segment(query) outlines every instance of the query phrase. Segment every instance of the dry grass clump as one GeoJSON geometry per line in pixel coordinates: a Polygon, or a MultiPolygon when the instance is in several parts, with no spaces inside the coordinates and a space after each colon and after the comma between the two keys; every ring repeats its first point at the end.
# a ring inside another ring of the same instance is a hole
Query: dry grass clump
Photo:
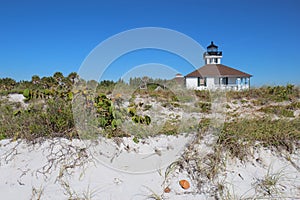
{"type": "Polygon", "coordinates": [[[211,102],[211,96],[209,91],[205,90],[195,90],[195,94],[199,99],[201,101],[211,102]]]}
{"type": "Polygon", "coordinates": [[[272,146],[280,149],[283,148],[290,152],[293,152],[294,146],[299,145],[300,135],[300,118],[296,118],[292,120],[278,119],[280,120],[272,120],[269,118],[263,118],[261,119],[243,119],[237,120],[230,122],[226,122],[223,129],[220,134],[218,142],[222,147],[225,150],[229,151],[232,155],[241,159],[245,158],[249,154],[248,149],[249,146],[254,146],[257,141],[264,146],[272,146]]]}
{"type": "Polygon", "coordinates": [[[299,101],[297,102],[293,102],[287,106],[286,105],[286,109],[295,110],[300,109],[300,102],[299,101]]]}
{"type": "Polygon", "coordinates": [[[279,102],[290,100],[297,99],[300,97],[300,89],[294,85],[288,84],[285,86],[266,86],[258,88],[253,88],[249,90],[241,91],[230,91],[226,93],[228,101],[235,99],[240,99],[244,98],[249,99],[256,99],[260,102],[268,102],[272,101],[279,102]]]}
{"type": "Polygon", "coordinates": [[[258,195],[259,193],[261,197],[259,198],[266,198],[283,199],[282,192],[285,188],[284,184],[282,184],[282,180],[283,182],[285,178],[285,174],[283,169],[279,170],[280,171],[273,172],[273,170],[271,170],[271,166],[269,166],[268,170],[264,177],[260,178],[262,179],[257,179],[257,180],[254,184],[255,190],[258,195]]]}
{"type": "Polygon", "coordinates": [[[267,107],[262,107],[262,108],[257,111],[259,111],[263,112],[267,114],[274,114],[278,116],[279,117],[294,117],[294,111],[291,109],[288,108],[290,107],[292,108],[293,106],[265,106],[267,107]]]}
{"type": "Polygon", "coordinates": [[[204,102],[201,101],[197,102],[193,105],[197,108],[199,108],[201,113],[207,113],[211,112],[211,108],[212,104],[209,102],[204,102]]]}

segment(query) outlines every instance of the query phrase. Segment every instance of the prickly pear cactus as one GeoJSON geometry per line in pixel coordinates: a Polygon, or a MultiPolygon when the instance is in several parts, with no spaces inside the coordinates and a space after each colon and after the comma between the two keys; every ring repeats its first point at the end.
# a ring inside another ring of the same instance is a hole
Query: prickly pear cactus
{"type": "Polygon", "coordinates": [[[30,100],[32,96],[31,92],[28,88],[23,91],[23,96],[24,96],[26,101],[30,100]]]}

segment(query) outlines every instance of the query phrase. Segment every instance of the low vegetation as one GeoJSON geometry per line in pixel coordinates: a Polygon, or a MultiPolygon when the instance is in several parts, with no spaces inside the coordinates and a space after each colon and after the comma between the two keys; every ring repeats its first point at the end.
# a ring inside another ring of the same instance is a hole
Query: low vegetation
{"type": "Polygon", "coordinates": [[[0,138],[11,138],[16,139],[20,138],[25,139],[32,141],[37,138],[59,136],[70,138],[77,137],[72,116],[71,103],[62,99],[58,98],[59,99],[50,99],[42,103],[38,103],[30,105],[29,107],[25,109],[20,107],[19,103],[12,103],[5,101],[1,101],[0,114],[1,112],[0,125],[0,138]]]}
{"type": "MultiPolygon", "coordinates": [[[[183,92],[176,94],[167,88],[168,82],[159,79],[159,84],[150,83],[143,89],[139,87],[142,79],[131,79],[129,85],[121,80],[117,82],[109,81],[103,81],[99,83],[95,81],[86,82],[78,77],[77,73],[71,73],[65,78],[59,71],[50,77],[43,77],[33,76],[31,81],[23,81],[17,82],[10,78],[0,79],[0,105],[0,139],[10,138],[15,139],[21,138],[32,142],[38,138],[60,137],[73,138],[79,137],[78,131],[75,127],[72,104],[78,96],[83,98],[82,108],[94,118],[89,125],[93,126],[96,134],[103,134],[108,137],[117,137],[135,135],[135,143],[144,136],[138,133],[134,134],[127,131],[140,131],[136,128],[123,130],[121,124],[127,121],[145,127],[150,126],[149,131],[154,119],[146,113],[153,109],[153,103],[136,103],[135,98],[146,98],[162,105],[164,109],[174,110],[182,108],[185,112],[189,107],[189,113],[197,112],[203,115],[200,120],[195,118],[180,125],[180,114],[175,117],[166,116],[166,120],[157,134],[175,135],[184,132],[205,132],[209,130],[212,106],[210,93],[206,91],[194,91],[194,97],[183,92]],[[121,95],[113,94],[114,88],[118,83],[124,91],[132,84],[137,88],[131,95],[128,106],[124,106],[124,100],[121,95]],[[23,94],[27,106],[7,100],[4,96],[16,93],[23,94]],[[77,91],[72,90],[72,85],[81,83],[83,87],[77,91]]],[[[300,133],[300,120],[299,115],[295,115],[296,111],[300,109],[300,89],[293,85],[281,86],[256,88],[246,91],[238,92],[230,91],[226,93],[227,97],[226,109],[235,109],[235,114],[227,113],[231,120],[226,121],[218,139],[218,143],[224,150],[229,151],[232,155],[242,158],[247,154],[248,145],[254,145],[258,142],[265,146],[273,146],[292,151],[295,145],[299,145],[300,133]],[[251,118],[239,117],[239,107],[247,106],[263,114],[261,118],[251,118]]]]}
{"type": "Polygon", "coordinates": [[[279,117],[294,117],[294,109],[292,108],[290,109],[291,106],[290,105],[288,106],[266,106],[260,109],[259,110],[259,111],[269,114],[273,114],[279,117]]]}
{"type": "MultiPolygon", "coordinates": [[[[173,192],[174,188],[169,187],[167,179],[172,179],[174,172],[179,173],[186,172],[193,189],[184,193],[199,194],[208,190],[212,195],[221,194],[220,199],[233,198],[229,193],[225,195],[227,185],[221,181],[219,174],[226,171],[226,160],[229,155],[244,163],[256,149],[264,147],[272,150],[276,149],[284,154],[284,158],[299,170],[292,158],[293,153],[299,151],[300,143],[300,89],[294,85],[254,88],[247,91],[238,92],[230,91],[226,92],[227,102],[221,102],[219,108],[213,101],[215,93],[207,91],[195,91],[179,88],[174,90],[171,83],[164,80],[156,80],[135,78],[126,83],[121,80],[116,82],[110,81],[99,82],[82,80],[76,73],[72,73],[65,77],[62,73],[58,72],[50,77],[43,77],[33,76],[31,81],[23,81],[17,82],[10,78],[0,79],[0,140],[6,139],[15,140],[21,139],[34,143],[45,139],[63,137],[71,140],[77,138],[92,139],[101,135],[111,139],[118,145],[128,136],[134,143],[145,144],[144,137],[162,135],[176,136],[183,133],[193,136],[193,140],[189,143],[179,159],[174,162],[166,169],[163,194],[157,194],[153,192],[149,198],[156,199],[164,199],[164,193],[173,192]],[[223,107],[221,113],[225,115],[221,125],[216,122],[218,109],[223,107]],[[12,101],[12,94],[18,94],[24,96],[24,101],[12,101]]],[[[254,191],[266,197],[272,197],[272,193],[280,193],[283,187],[281,183],[282,171],[273,173],[271,169],[266,175],[260,178],[254,179],[253,185],[254,191]]],[[[81,166],[89,158],[86,149],[78,148],[70,151],[73,147],[66,143],[67,153],[64,157],[69,154],[75,156],[74,163],[68,167],[81,166]],[[81,162],[76,165],[77,160],[81,162]]],[[[68,168],[64,167],[59,174],[60,183],[71,199],[80,198],[75,192],[70,189],[68,182],[61,178],[68,168]]],[[[33,188],[33,196],[39,198],[44,193],[43,188],[38,189],[33,188]]],[[[88,188],[81,198],[88,199],[92,198],[94,192],[88,188]]],[[[47,165],[52,165],[54,161],[50,156],[47,165]]],[[[128,150],[130,146],[124,144],[124,149],[128,150]]]]}
{"type": "Polygon", "coordinates": [[[222,131],[219,137],[218,143],[222,146],[223,149],[230,152],[234,156],[236,156],[242,159],[246,156],[250,154],[248,151],[250,146],[255,146],[257,142],[261,145],[265,146],[269,146],[275,147],[280,149],[284,149],[292,153],[294,149],[295,145],[299,146],[300,138],[300,118],[298,118],[291,120],[284,119],[274,120],[270,118],[262,118],[260,119],[242,119],[236,120],[232,122],[226,122],[222,131]]]}
{"type": "Polygon", "coordinates": [[[257,105],[264,105],[270,102],[276,102],[291,101],[300,98],[299,87],[294,86],[294,85],[289,84],[285,86],[265,86],[258,88],[253,88],[249,90],[241,91],[242,92],[233,91],[227,92],[227,95],[228,101],[235,99],[254,99],[257,103],[257,105]]]}

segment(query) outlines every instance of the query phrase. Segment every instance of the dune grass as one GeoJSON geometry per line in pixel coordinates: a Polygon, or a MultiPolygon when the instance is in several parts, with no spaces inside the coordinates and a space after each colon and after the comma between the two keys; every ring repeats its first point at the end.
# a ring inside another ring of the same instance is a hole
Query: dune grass
{"type": "MultiPolygon", "coordinates": [[[[230,151],[232,155],[243,158],[247,153],[247,149],[250,145],[254,145],[258,142],[265,146],[273,146],[287,149],[288,151],[292,151],[294,145],[299,145],[300,135],[300,121],[299,116],[294,116],[294,111],[300,110],[300,92],[299,88],[292,85],[285,86],[265,87],[252,89],[248,91],[236,92],[233,91],[227,92],[227,99],[232,102],[239,101],[251,102],[255,101],[259,106],[259,111],[267,114],[262,118],[247,119],[236,116],[231,121],[225,122],[224,126],[219,136],[218,142],[224,150],[230,151]],[[277,103],[282,101],[289,102],[288,104],[269,105],[270,102],[277,103]],[[275,120],[268,114],[274,114],[280,118],[275,120]]],[[[23,108],[20,103],[9,102],[5,98],[0,99],[0,139],[10,138],[13,139],[24,139],[32,141],[38,138],[59,137],[74,138],[78,138],[78,134],[73,120],[72,103],[74,99],[75,93],[69,96],[70,92],[66,90],[66,93],[52,93],[49,98],[43,99],[36,97],[29,100],[27,108],[23,108]]],[[[126,133],[118,128],[120,123],[125,119],[131,119],[139,122],[137,126],[144,126],[151,123],[151,115],[147,121],[145,116],[135,112],[130,114],[130,109],[123,108],[117,109],[112,106],[112,102],[117,100],[108,98],[105,94],[101,94],[97,101],[91,103],[95,112],[95,127],[104,129],[111,137],[129,136],[131,133],[126,133]]],[[[206,116],[199,122],[184,122],[184,126],[179,126],[166,118],[166,123],[158,134],[174,135],[191,130],[191,131],[206,132],[211,123],[208,115],[211,111],[210,95],[208,91],[195,91],[195,95],[197,99],[195,103],[190,105],[192,110],[199,112],[206,116]]],[[[166,90],[160,90],[156,91],[152,89],[148,91],[142,90],[138,90],[132,95],[147,98],[154,98],[157,102],[161,102],[166,105],[166,109],[182,107],[190,99],[185,97],[185,92],[178,99],[172,91],[166,90]],[[172,106],[176,103],[177,106],[172,106]]],[[[145,112],[153,107],[149,104],[140,106],[131,102],[131,110],[139,109],[145,112]]],[[[83,96],[87,93],[83,91],[83,96]]]]}
{"type": "Polygon", "coordinates": [[[236,120],[232,122],[226,122],[223,129],[220,134],[218,142],[224,150],[228,151],[234,156],[238,157],[242,159],[249,154],[248,150],[250,146],[254,146],[257,142],[261,145],[271,147],[282,148],[290,152],[293,152],[295,145],[299,146],[300,136],[300,118],[297,118],[290,120],[285,119],[273,120],[270,118],[263,118],[259,119],[244,119],[236,120]]]}

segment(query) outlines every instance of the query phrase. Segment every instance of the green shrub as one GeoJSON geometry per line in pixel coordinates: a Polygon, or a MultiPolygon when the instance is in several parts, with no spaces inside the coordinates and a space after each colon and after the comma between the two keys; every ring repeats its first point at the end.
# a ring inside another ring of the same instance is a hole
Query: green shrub
{"type": "Polygon", "coordinates": [[[7,137],[5,134],[1,133],[0,136],[0,140],[6,139],[7,137]]]}
{"type": "Polygon", "coordinates": [[[279,106],[266,106],[268,107],[264,107],[260,109],[259,110],[259,111],[264,112],[268,114],[274,114],[280,117],[294,117],[294,112],[293,110],[289,110],[287,107],[279,106]]]}
{"type": "Polygon", "coordinates": [[[45,117],[44,115],[46,114],[42,114],[42,118],[44,116],[49,123],[54,133],[62,133],[67,132],[72,129],[74,128],[74,123],[71,102],[63,100],[64,99],[58,98],[56,100],[52,99],[48,100],[47,105],[47,112],[45,117]]]}
{"type": "Polygon", "coordinates": [[[132,121],[136,123],[144,124],[149,125],[151,123],[151,119],[150,117],[146,115],[147,116],[142,116],[136,115],[132,117],[132,121]]]}
{"type": "Polygon", "coordinates": [[[24,96],[26,101],[30,100],[32,97],[32,93],[28,88],[23,91],[23,96],[24,96]]]}
{"type": "Polygon", "coordinates": [[[135,143],[139,143],[139,141],[138,137],[134,137],[133,140],[135,143]]]}
{"type": "Polygon", "coordinates": [[[128,110],[129,115],[132,117],[136,115],[136,108],[134,107],[129,107],[128,110]]]}
{"type": "Polygon", "coordinates": [[[106,97],[106,95],[102,94],[101,94],[94,98],[96,111],[98,114],[98,116],[99,126],[103,128],[110,127],[113,125],[114,128],[116,128],[116,123],[113,124],[114,116],[114,108],[111,100],[106,97]]]}
{"type": "Polygon", "coordinates": [[[145,105],[144,106],[144,111],[146,111],[152,108],[152,105],[148,104],[147,104],[145,105]]]}
{"type": "Polygon", "coordinates": [[[241,102],[243,104],[247,103],[248,101],[244,99],[242,99],[241,102]]]}
{"type": "Polygon", "coordinates": [[[293,102],[287,106],[286,107],[287,109],[294,110],[300,109],[300,102],[293,102]]]}
{"type": "Polygon", "coordinates": [[[250,90],[242,91],[228,91],[226,94],[228,102],[229,101],[233,99],[240,99],[244,98],[249,99],[260,99],[260,101],[265,102],[273,101],[280,102],[289,100],[297,98],[299,98],[300,94],[300,92],[299,88],[295,87],[294,85],[288,84],[285,86],[266,86],[258,88],[251,88],[250,90]]]}
{"type": "Polygon", "coordinates": [[[200,132],[204,133],[205,132],[208,130],[211,120],[212,119],[207,118],[203,118],[199,121],[199,125],[198,125],[200,132]]]}
{"type": "Polygon", "coordinates": [[[239,103],[235,100],[236,101],[231,102],[236,105],[237,104],[239,103]]]}
{"type": "Polygon", "coordinates": [[[294,145],[297,145],[300,139],[300,117],[292,120],[286,120],[282,119],[278,120],[272,120],[269,118],[263,118],[261,119],[242,119],[230,122],[224,123],[224,127],[219,136],[218,142],[224,149],[228,151],[233,155],[242,159],[247,155],[249,155],[249,146],[253,146],[256,142],[260,142],[263,146],[271,146],[279,148],[283,148],[287,150],[292,152],[294,145]]]}
{"type": "MultiPolygon", "coordinates": [[[[131,120],[136,123],[148,125],[151,123],[151,119],[148,115],[144,116],[137,115],[137,106],[133,103],[127,110],[123,108],[115,108],[111,100],[107,98],[105,94],[99,94],[95,99],[95,104],[98,121],[98,126],[99,126],[105,129],[105,131],[110,131],[114,136],[115,134],[113,133],[120,132],[119,128],[124,121],[129,117],[131,117],[131,120]]],[[[142,104],[140,104],[141,108],[142,104]]]]}
{"type": "Polygon", "coordinates": [[[196,96],[198,97],[200,101],[204,101],[209,102],[211,101],[211,99],[209,91],[203,90],[196,90],[194,91],[196,96]]]}
{"type": "Polygon", "coordinates": [[[197,102],[196,104],[195,102],[195,107],[197,107],[201,109],[201,112],[206,113],[210,112],[211,110],[211,103],[209,102],[197,102]]]}
{"type": "Polygon", "coordinates": [[[71,107],[71,103],[67,102],[62,99],[58,99],[54,100],[52,99],[43,104],[31,104],[28,109],[15,110],[14,105],[9,105],[1,106],[1,114],[2,112],[0,123],[0,134],[8,138],[12,138],[16,139],[21,138],[31,141],[35,140],[36,138],[47,137],[59,136],[64,137],[69,137],[71,133],[71,135],[76,136],[74,125],[73,117],[71,107]]]}
{"type": "Polygon", "coordinates": [[[176,135],[178,133],[178,129],[179,129],[178,125],[175,124],[169,121],[166,121],[166,122],[162,128],[159,132],[159,134],[172,135],[176,135]]]}

